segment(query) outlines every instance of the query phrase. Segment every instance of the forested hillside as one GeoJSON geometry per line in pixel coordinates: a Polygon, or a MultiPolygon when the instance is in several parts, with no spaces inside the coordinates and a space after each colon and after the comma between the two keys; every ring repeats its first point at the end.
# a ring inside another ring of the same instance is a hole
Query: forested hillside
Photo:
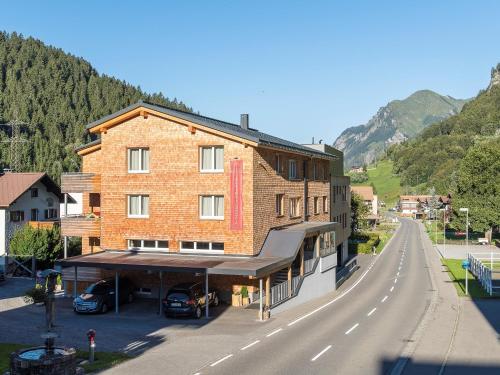
{"type": "MultiPolygon", "coordinates": [[[[70,55],[59,49],[46,45],[40,41],[32,38],[24,38],[16,33],[10,34],[0,31],[0,123],[18,120],[27,124],[20,126],[22,142],[17,142],[16,152],[20,160],[20,171],[47,171],[57,182],[62,171],[74,171],[79,169],[79,159],[74,153],[74,148],[89,140],[85,134],[84,127],[88,123],[118,110],[141,99],[178,109],[192,111],[181,102],[168,99],[161,94],[147,94],[140,89],[125,82],[99,73],[84,59],[70,55]]],[[[12,130],[10,126],[0,126],[0,168],[7,168],[11,166],[9,141],[12,130]]]]}
{"type": "Polygon", "coordinates": [[[460,114],[451,117],[428,127],[416,138],[399,145],[394,146],[388,151],[389,156],[394,162],[394,171],[400,175],[402,185],[416,186],[421,184],[421,189],[434,186],[441,195],[456,189],[456,173],[460,163],[472,146],[486,142],[496,144],[500,150],[500,63],[492,72],[491,84],[487,89],[479,93],[475,99],[465,104],[460,114]]]}

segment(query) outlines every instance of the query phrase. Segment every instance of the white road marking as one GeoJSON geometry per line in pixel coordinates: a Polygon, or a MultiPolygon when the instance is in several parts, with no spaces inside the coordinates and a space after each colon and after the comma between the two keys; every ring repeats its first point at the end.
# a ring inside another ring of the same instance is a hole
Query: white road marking
{"type": "Polygon", "coordinates": [[[394,286],[392,286],[390,290],[390,292],[393,292],[394,288],[394,286]]]}
{"type": "Polygon", "coordinates": [[[230,354],[226,356],[211,364],[210,367],[213,367],[227,359],[233,356],[233,354],[230,354]]]}
{"type": "Polygon", "coordinates": [[[397,273],[397,276],[401,275],[400,274],[399,270],[397,273]]]}
{"type": "Polygon", "coordinates": [[[244,351],[245,350],[255,345],[261,341],[259,340],[257,340],[253,342],[244,347],[243,346],[240,350],[244,351]]]}
{"type": "Polygon", "coordinates": [[[398,279],[396,278],[394,281],[395,285],[396,284],[398,279]]]}
{"type": "Polygon", "coordinates": [[[277,329],[274,331],[266,335],[266,337],[270,337],[275,334],[283,330],[284,329],[280,328],[278,329],[277,329]]]}
{"type": "Polygon", "coordinates": [[[323,354],[327,351],[332,347],[332,345],[328,345],[328,346],[315,356],[310,360],[313,362],[317,359],[323,354]]]}
{"type": "Polygon", "coordinates": [[[383,303],[387,300],[388,296],[386,295],[381,301],[381,303],[383,303]]]}
{"type": "Polygon", "coordinates": [[[374,308],[366,315],[368,316],[372,315],[376,310],[378,308],[374,308]]]}
{"type": "Polygon", "coordinates": [[[401,266],[399,266],[398,270],[401,270],[401,266]]]}
{"type": "Polygon", "coordinates": [[[346,330],[345,335],[348,335],[349,334],[355,329],[359,326],[359,323],[357,323],[347,331],[346,330]]]}
{"type": "Polygon", "coordinates": [[[199,372],[196,373],[192,375],[201,375],[201,373],[199,372]]]}
{"type": "MultiPolygon", "coordinates": [[[[352,286],[340,295],[327,303],[304,315],[289,323],[288,322],[288,326],[291,326],[312,315],[325,308],[342,298],[346,295],[353,289],[363,280],[370,270],[374,265],[381,257],[379,255],[375,260],[370,266],[360,277],[352,286]]],[[[383,251],[380,255],[387,253],[386,251],[383,251]]],[[[393,235],[393,237],[391,239],[395,237],[393,235]]]]}

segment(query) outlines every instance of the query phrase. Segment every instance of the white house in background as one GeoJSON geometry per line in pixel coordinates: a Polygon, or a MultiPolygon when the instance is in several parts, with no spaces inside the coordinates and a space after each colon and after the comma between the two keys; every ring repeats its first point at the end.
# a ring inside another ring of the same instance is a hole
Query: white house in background
{"type": "MultiPolygon", "coordinates": [[[[27,223],[39,227],[49,227],[60,218],[60,203],[64,200],[60,188],[53,180],[44,173],[17,173],[8,172],[0,174],[0,268],[4,268],[5,264],[5,258],[9,251],[9,243],[15,231],[27,223]]],[[[75,201],[69,196],[69,203],[75,203],[75,201]]]]}

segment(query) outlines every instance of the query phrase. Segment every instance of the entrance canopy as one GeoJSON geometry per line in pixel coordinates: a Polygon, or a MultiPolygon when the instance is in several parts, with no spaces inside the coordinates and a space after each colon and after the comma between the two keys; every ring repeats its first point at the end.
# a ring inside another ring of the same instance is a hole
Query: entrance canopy
{"type": "Polygon", "coordinates": [[[259,255],[255,256],[240,256],[190,255],[175,253],[164,253],[127,250],[109,250],[97,253],[77,256],[57,261],[62,267],[91,267],[107,269],[164,271],[177,272],[185,272],[243,276],[258,278],[264,277],[285,267],[295,259],[304,238],[313,234],[333,230],[336,223],[324,222],[309,222],[291,226],[283,229],[276,229],[271,231],[259,255]]]}

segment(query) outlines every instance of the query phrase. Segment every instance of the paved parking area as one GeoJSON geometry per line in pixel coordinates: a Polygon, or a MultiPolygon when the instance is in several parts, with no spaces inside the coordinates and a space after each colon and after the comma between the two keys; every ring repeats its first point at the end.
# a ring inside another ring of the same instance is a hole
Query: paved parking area
{"type": "MultiPolygon", "coordinates": [[[[58,341],[66,345],[82,348],[86,347],[86,332],[91,328],[96,330],[97,334],[96,340],[99,350],[112,351],[121,351],[137,354],[147,349],[166,341],[174,341],[178,336],[186,337],[197,335],[199,330],[203,330],[207,334],[215,332],[226,331],[235,333],[248,331],[254,325],[260,324],[256,321],[257,314],[255,310],[235,308],[228,306],[211,307],[211,318],[193,319],[188,318],[170,319],[158,315],[158,300],[137,300],[130,304],[121,305],[119,316],[112,312],[105,314],[93,314],[83,315],[74,313],[72,307],[72,298],[56,298],[56,330],[60,337],[58,341]]],[[[40,334],[44,331],[45,323],[45,306],[27,305],[22,298],[24,292],[33,285],[33,281],[29,279],[10,278],[4,283],[0,284],[0,342],[12,342],[30,344],[41,344],[40,334]]]]}
{"type": "Polygon", "coordinates": [[[500,254],[500,248],[490,245],[469,245],[468,247],[464,245],[442,245],[443,244],[436,246],[444,258],[455,259],[465,259],[468,252],[473,253],[489,253],[494,252],[500,254]]]}

